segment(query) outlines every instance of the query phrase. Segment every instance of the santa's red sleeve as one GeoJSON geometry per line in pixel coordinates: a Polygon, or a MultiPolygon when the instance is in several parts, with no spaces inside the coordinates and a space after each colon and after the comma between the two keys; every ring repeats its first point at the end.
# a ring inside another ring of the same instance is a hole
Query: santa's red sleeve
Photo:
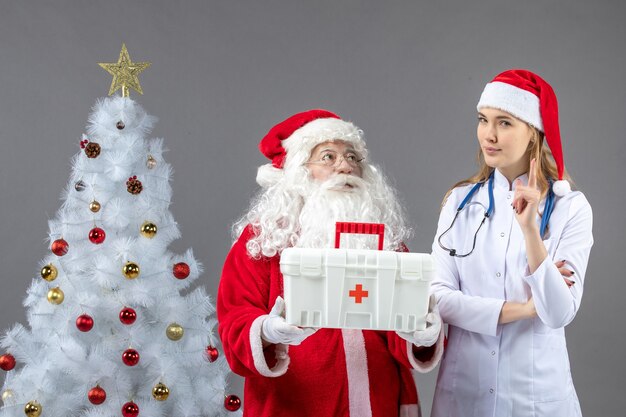
{"type": "Polygon", "coordinates": [[[219,286],[217,300],[218,331],[220,335],[226,359],[234,372],[242,376],[280,376],[286,372],[289,360],[286,345],[273,345],[264,350],[261,338],[261,326],[272,306],[268,305],[270,296],[271,264],[268,258],[252,259],[247,252],[246,243],[252,235],[251,227],[247,227],[231,249],[225,261],[219,286]]]}

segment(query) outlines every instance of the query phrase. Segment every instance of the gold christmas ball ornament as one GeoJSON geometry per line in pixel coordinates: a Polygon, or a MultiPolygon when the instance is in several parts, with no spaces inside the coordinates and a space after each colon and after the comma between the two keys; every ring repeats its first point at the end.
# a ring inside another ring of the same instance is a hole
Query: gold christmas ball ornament
{"type": "Polygon", "coordinates": [[[31,417],[39,417],[42,413],[42,406],[36,401],[29,401],[25,406],[24,413],[25,411],[26,416],[31,417]]]}
{"type": "Polygon", "coordinates": [[[89,208],[92,212],[96,213],[100,211],[101,207],[101,204],[97,201],[95,200],[90,203],[89,208]]]}
{"type": "Polygon", "coordinates": [[[9,401],[14,397],[14,393],[11,389],[7,389],[2,392],[2,399],[5,404],[9,401]]]}
{"type": "Polygon", "coordinates": [[[58,287],[49,290],[47,296],[48,301],[52,304],[58,305],[64,302],[64,294],[62,290],[58,287]]]}
{"type": "Polygon", "coordinates": [[[154,386],[152,392],[152,396],[158,401],[165,401],[169,397],[170,391],[168,387],[164,384],[162,383],[158,383],[158,384],[154,386]]]}
{"type": "Polygon", "coordinates": [[[176,323],[171,323],[167,328],[166,330],[166,334],[169,339],[173,341],[177,341],[181,339],[182,338],[184,334],[184,330],[182,326],[176,323]]]}
{"type": "Polygon", "coordinates": [[[140,273],[140,267],[135,263],[131,262],[127,262],[124,266],[122,270],[124,276],[128,279],[134,279],[138,277],[140,273]]]}
{"type": "Polygon", "coordinates": [[[142,224],[140,231],[141,235],[145,237],[150,239],[154,238],[157,233],[158,228],[157,227],[154,223],[147,221],[142,224]]]}
{"type": "Polygon", "coordinates": [[[49,264],[42,267],[40,274],[41,272],[41,277],[45,280],[50,282],[56,279],[58,275],[58,271],[56,267],[51,264],[49,264]]]}
{"type": "Polygon", "coordinates": [[[148,155],[148,156],[146,164],[149,169],[154,169],[157,165],[157,161],[152,155],[148,155]]]}

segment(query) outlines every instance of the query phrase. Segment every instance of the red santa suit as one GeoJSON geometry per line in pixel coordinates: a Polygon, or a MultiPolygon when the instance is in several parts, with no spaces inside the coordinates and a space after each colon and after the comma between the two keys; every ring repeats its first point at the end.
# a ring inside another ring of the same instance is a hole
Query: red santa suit
{"type": "Polygon", "coordinates": [[[279,255],[269,258],[251,259],[245,245],[252,235],[251,227],[247,227],[233,246],[225,262],[218,292],[217,304],[218,328],[227,361],[234,372],[246,378],[244,390],[244,416],[257,417],[305,416],[326,417],[418,417],[419,413],[417,391],[409,369],[427,372],[434,368],[440,359],[443,347],[443,331],[436,345],[429,348],[416,348],[393,332],[328,329],[320,329],[297,346],[271,345],[264,349],[262,345],[261,326],[278,296],[283,296],[283,280],[279,264],[279,255]]]}

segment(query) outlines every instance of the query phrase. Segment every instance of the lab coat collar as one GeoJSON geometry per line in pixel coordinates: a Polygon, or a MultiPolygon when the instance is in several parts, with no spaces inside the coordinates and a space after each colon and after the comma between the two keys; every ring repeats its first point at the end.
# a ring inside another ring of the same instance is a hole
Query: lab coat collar
{"type": "MultiPolygon", "coordinates": [[[[505,189],[503,190],[509,191],[509,183],[507,178],[497,169],[495,169],[494,178],[494,188],[505,189]]],[[[526,173],[515,178],[521,180],[523,185],[526,186],[528,183],[528,174],[526,173]]],[[[543,197],[539,203],[539,207],[538,208],[539,212],[543,212],[547,198],[543,197]]],[[[483,197],[480,202],[485,199],[484,204],[488,204],[488,198],[483,197]]],[[[510,191],[515,191],[515,180],[513,181],[512,188],[510,191]]]]}
{"type": "MultiPolygon", "coordinates": [[[[505,188],[508,192],[509,188],[509,183],[507,178],[497,169],[495,169],[494,178],[494,187],[501,188],[505,188]]],[[[528,176],[526,172],[515,179],[517,180],[517,179],[521,180],[523,185],[528,185],[528,176]]],[[[515,180],[512,185],[511,191],[515,191],[515,180]]]]}

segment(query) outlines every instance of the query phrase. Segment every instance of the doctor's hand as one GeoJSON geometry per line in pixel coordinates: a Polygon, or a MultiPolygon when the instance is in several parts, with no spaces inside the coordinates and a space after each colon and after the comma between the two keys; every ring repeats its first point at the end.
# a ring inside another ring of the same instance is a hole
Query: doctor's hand
{"type": "Polygon", "coordinates": [[[302,328],[288,324],[283,316],[285,305],[283,298],[279,296],[276,300],[274,305],[271,310],[268,317],[263,321],[261,329],[261,337],[266,343],[273,344],[298,345],[309,336],[315,333],[316,329],[308,328],[302,328]]]}
{"type": "Polygon", "coordinates": [[[573,271],[567,268],[565,268],[566,260],[562,260],[560,261],[555,262],[555,266],[556,266],[563,277],[564,280],[568,287],[572,287],[575,283],[576,282],[568,278],[574,275],[573,271]]]}
{"type": "Polygon", "coordinates": [[[516,214],[515,217],[524,233],[530,230],[538,229],[536,218],[541,197],[541,192],[537,185],[537,174],[536,159],[530,160],[530,166],[528,174],[528,185],[524,185],[519,179],[515,181],[515,189],[513,201],[511,205],[516,214]]]}
{"type": "Polygon", "coordinates": [[[442,329],[442,322],[434,295],[431,295],[429,301],[429,311],[426,317],[426,321],[427,325],[425,330],[417,330],[413,332],[396,332],[399,336],[417,346],[429,347],[435,344],[439,338],[439,335],[442,329]]]}

